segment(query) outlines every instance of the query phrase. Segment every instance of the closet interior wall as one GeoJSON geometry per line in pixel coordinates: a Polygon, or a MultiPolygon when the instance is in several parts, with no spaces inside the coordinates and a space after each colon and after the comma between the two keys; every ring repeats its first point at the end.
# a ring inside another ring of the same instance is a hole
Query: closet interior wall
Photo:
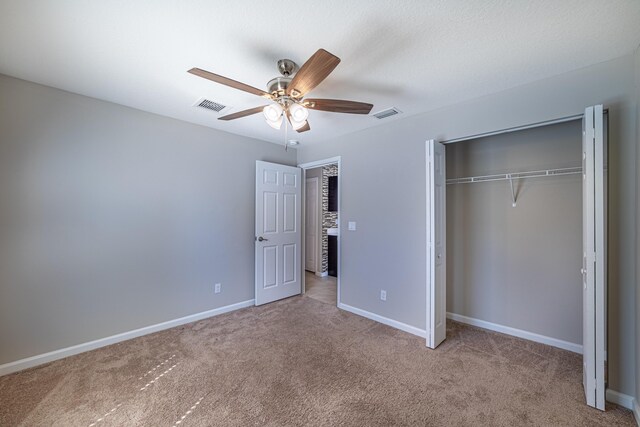
{"type": "MultiPolygon", "coordinates": [[[[513,207],[509,180],[447,185],[447,312],[456,314],[553,338],[575,344],[582,345],[582,278],[580,273],[582,248],[582,185],[581,174],[521,179],[513,181],[518,206],[513,207]]],[[[505,173],[575,167],[581,166],[582,125],[580,120],[449,144],[446,148],[447,179],[505,173]]]]}

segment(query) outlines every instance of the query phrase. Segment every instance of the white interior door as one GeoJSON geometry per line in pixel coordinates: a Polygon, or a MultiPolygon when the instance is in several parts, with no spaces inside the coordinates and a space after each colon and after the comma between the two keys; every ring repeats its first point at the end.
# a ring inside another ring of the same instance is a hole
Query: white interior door
{"type": "Polygon", "coordinates": [[[306,187],[305,198],[306,198],[305,211],[305,269],[315,273],[317,269],[318,225],[318,185],[319,181],[317,177],[306,178],[306,187]]]}
{"type": "Polygon", "coordinates": [[[301,169],[294,167],[260,161],[256,161],[255,234],[255,304],[260,305],[301,293],[301,257],[301,169]]]}
{"type": "Polygon", "coordinates": [[[426,175],[427,191],[427,284],[427,347],[436,348],[446,337],[446,184],[445,161],[445,145],[432,140],[426,142],[427,162],[427,171],[426,175]]]}
{"type": "Polygon", "coordinates": [[[602,105],[586,108],[583,123],[583,266],[582,270],[583,280],[583,382],[587,404],[602,410],[605,410],[605,327],[606,323],[605,300],[606,279],[605,268],[605,208],[604,189],[605,167],[604,120],[602,105]]]}

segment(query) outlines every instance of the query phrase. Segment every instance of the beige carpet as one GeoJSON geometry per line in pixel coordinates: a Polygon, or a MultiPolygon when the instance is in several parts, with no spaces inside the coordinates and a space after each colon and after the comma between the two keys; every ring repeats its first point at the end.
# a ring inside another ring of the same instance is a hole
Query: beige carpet
{"type": "Polygon", "coordinates": [[[0,378],[0,426],[53,426],[389,426],[393,425],[518,426],[596,426],[635,425],[631,413],[612,404],[605,413],[589,408],[583,402],[579,356],[565,351],[450,322],[447,341],[434,351],[425,348],[424,340],[349,313],[308,297],[296,297],[257,308],[245,309],[129,341],[0,378]]]}

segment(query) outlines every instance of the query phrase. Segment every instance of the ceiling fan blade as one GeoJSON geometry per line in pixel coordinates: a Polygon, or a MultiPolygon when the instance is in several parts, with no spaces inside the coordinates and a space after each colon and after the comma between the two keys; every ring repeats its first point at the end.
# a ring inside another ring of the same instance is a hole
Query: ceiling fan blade
{"type": "Polygon", "coordinates": [[[340,63],[340,59],[334,55],[323,49],[320,49],[315,53],[306,61],[295,75],[287,89],[287,94],[296,98],[300,98],[313,89],[323,81],[336,67],[340,63]]]}
{"type": "Polygon", "coordinates": [[[306,121],[304,126],[296,130],[299,134],[300,133],[310,130],[310,126],[308,122],[309,121],[306,121]]]}
{"type": "Polygon", "coordinates": [[[262,112],[265,107],[265,105],[253,108],[226,115],[218,118],[218,120],[223,120],[227,121],[236,119],[262,112]]]}
{"type": "Polygon", "coordinates": [[[368,114],[374,106],[371,104],[346,100],[324,99],[304,99],[304,106],[310,109],[312,109],[339,113],[362,114],[368,114]]]}
{"type": "Polygon", "coordinates": [[[215,82],[221,84],[240,90],[263,97],[268,99],[272,99],[272,96],[268,93],[259,89],[231,79],[197,68],[193,68],[187,71],[195,75],[215,82]]]}

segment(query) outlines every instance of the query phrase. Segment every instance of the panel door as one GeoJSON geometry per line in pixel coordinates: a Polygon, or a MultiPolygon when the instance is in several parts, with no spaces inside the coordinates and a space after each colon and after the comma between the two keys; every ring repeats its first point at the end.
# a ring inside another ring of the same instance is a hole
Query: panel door
{"type": "Polygon", "coordinates": [[[302,293],[301,292],[301,185],[301,172],[299,168],[260,161],[256,161],[255,220],[255,304],[260,305],[302,293]]]}
{"type": "Polygon", "coordinates": [[[445,145],[432,140],[426,142],[427,158],[427,208],[427,308],[427,347],[436,348],[446,337],[446,194],[445,145]]]}
{"type": "Polygon", "coordinates": [[[583,283],[583,383],[587,405],[605,410],[605,360],[606,340],[605,336],[606,318],[605,298],[606,286],[606,276],[605,205],[604,187],[605,177],[605,149],[604,118],[602,105],[586,108],[583,123],[583,265],[582,269],[583,283]]]}

